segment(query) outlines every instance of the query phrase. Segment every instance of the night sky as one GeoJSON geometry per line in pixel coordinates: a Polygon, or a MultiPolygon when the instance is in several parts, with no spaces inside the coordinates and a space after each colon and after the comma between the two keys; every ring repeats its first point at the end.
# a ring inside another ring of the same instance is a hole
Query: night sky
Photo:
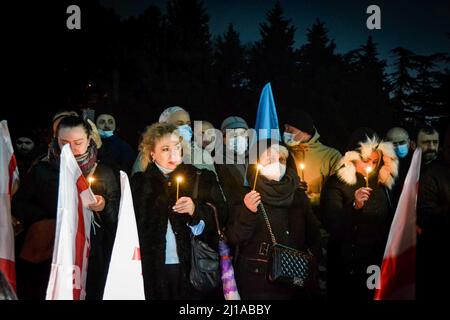
{"type": "MultiPolygon", "coordinates": [[[[378,44],[381,56],[389,60],[389,51],[395,47],[402,46],[411,50],[418,54],[429,54],[437,52],[450,52],[450,41],[447,35],[450,31],[450,1],[446,0],[412,1],[399,0],[381,1],[330,1],[280,0],[286,17],[291,19],[296,28],[295,47],[300,47],[306,40],[306,31],[314,22],[318,18],[325,22],[328,29],[330,38],[335,40],[338,53],[344,53],[358,47],[366,41],[368,35],[372,35],[378,44]],[[381,9],[382,30],[367,30],[366,25],[367,15],[366,10],[370,4],[377,4],[381,9]]],[[[210,30],[213,36],[222,34],[231,21],[239,32],[243,43],[259,40],[259,24],[265,21],[265,13],[273,7],[275,0],[229,0],[225,1],[215,0],[205,0],[204,4],[210,17],[210,30]]],[[[166,5],[166,0],[100,0],[104,6],[111,7],[123,18],[143,12],[148,5],[153,4],[165,11],[166,5]]]]}

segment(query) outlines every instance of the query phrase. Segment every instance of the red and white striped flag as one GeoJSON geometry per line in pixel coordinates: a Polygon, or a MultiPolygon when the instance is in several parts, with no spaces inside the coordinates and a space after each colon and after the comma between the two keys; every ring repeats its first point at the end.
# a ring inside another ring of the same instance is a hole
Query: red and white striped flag
{"type": "Polygon", "coordinates": [[[391,227],[382,264],[379,287],[375,292],[375,300],[415,300],[416,259],[416,211],[418,190],[422,153],[421,149],[417,148],[413,156],[404,184],[391,227]]]}
{"type": "Polygon", "coordinates": [[[4,275],[14,289],[16,291],[15,259],[14,256],[14,233],[12,225],[11,208],[11,198],[15,191],[17,190],[19,181],[19,174],[6,119],[0,122],[0,270],[4,275]]]}
{"type": "Polygon", "coordinates": [[[56,228],[55,241],[51,271],[46,298],[48,300],[84,300],[86,295],[85,289],[90,245],[90,230],[92,215],[92,211],[87,208],[88,204],[97,202],[73,155],[68,143],[62,149],[61,155],[57,213],[57,223],[56,228]]]}
{"type": "Polygon", "coordinates": [[[105,300],[145,300],[141,261],[140,254],[140,248],[137,227],[131,191],[127,175],[124,171],[120,171],[121,187],[121,196],[120,207],[118,217],[118,225],[106,283],[103,298],[105,300]]]}

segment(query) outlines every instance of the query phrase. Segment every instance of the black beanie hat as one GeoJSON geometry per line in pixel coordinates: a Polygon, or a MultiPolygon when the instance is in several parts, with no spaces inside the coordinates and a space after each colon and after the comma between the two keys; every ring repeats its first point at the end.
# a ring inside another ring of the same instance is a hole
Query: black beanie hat
{"type": "Polygon", "coordinates": [[[372,139],[376,137],[378,140],[378,136],[374,130],[370,128],[366,127],[360,127],[353,132],[350,137],[349,140],[346,151],[350,151],[359,149],[360,147],[360,142],[364,142],[368,139],[366,138],[370,138],[372,139]]]}
{"type": "Polygon", "coordinates": [[[285,119],[285,123],[294,127],[312,136],[315,134],[315,129],[313,120],[311,116],[306,112],[300,109],[295,109],[287,113],[287,118],[285,119]]]}

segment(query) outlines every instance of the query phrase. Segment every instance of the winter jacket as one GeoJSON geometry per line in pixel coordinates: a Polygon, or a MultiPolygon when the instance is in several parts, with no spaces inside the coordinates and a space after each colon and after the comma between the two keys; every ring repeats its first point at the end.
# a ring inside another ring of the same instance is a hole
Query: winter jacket
{"type": "Polygon", "coordinates": [[[213,249],[218,247],[218,239],[216,225],[212,208],[205,203],[210,203],[217,208],[221,225],[225,225],[226,219],[226,208],[217,183],[215,174],[206,170],[200,170],[190,165],[181,164],[166,178],[153,162],[151,163],[144,172],[138,172],[132,177],[131,184],[140,242],[145,294],[147,299],[167,299],[165,292],[166,284],[162,275],[165,267],[166,233],[169,219],[175,236],[181,273],[181,286],[179,296],[187,299],[192,295],[193,289],[190,285],[188,276],[190,271],[191,231],[187,224],[196,225],[202,219],[205,223],[205,228],[199,239],[206,241],[213,249]],[[195,205],[195,210],[193,215],[173,213],[172,207],[176,201],[176,182],[175,178],[179,175],[183,177],[183,182],[179,186],[179,197],[186,196],[193,198],[195,205]],[[193,194],[195,182],[198,176],[198,193],[196,199],[193,194]]]}
{"type": "Polygon", "coordinates": [[[448,233],[450,229],[450,164],[441,160],[437,160],[429,165],[419,181],[419,187],[417,219],[417,224],[420,229],[417,242],[417,300],[430,299],[445,299],[441,294],[441,288],[446,288],[450,284],[449,278],[444,276],[442,272],[436,272],[436,264],[445,259],[442,257],[448,250],[449,237],[448,233]]]}
{"type": "MultiPolygon", "coordinates": [[[[267,253],[272,243],[268,229],[262,214],[250,212],[242,201],[234,206],[234,219],[229,223],[226,235],[230,243],[239,247],[239,251],[235,269],[239,291],[243,299],[291,299],[303,297],[306,293],[270,283],[266,281],[267,259],[267,253]]],[[[317,220],[312,212],[311,206],[304,192],[296,188],[296,183],[287,191],[294,193],[291,200],[283,199],[285,193],[276,201],[273,197],[270,201],[266,199],[265,192],[260,186],[264,184],[268,188],[285,183],[287,177],[296,179],[295,171],[289,168],[285,176],[280,182],[268,181],[263,175],[258,178],[256,190],[260,192],[267,213],[277,242],[303,251],[310,250],[315,256],[317,261],[320,257],[320,235],[317,220]]],[[[247,188],[246,192],[251,191],[247,188]]]]}
{"type": "MultiPolygon", "coordinates": [[[[93,192],[104,197],[106,203],[103,211],[95,215],[95,221],[100,227],[91,227],[91,247],[86,288],[87,299],[101,299],[113,244],[117,225],[117,219],[120,196],[120,190],[113,172],[108,166],[98,163],[94,175],[96,179],[92,187],[93,192]]],[[[57,209],[59,178],[59,167],[44,158],[33,166],[13,198],[12,203],[12,214],[21,221],[26,229],[36,222],[46,219],[56,219],[57,209]]],[[[45,297],[45,287],[42,292],[38,298],[45,297]]],[[[51,259],[44,263],[50,265],[51,259]]],[[[49,274],[44,277],[48,279],[49,274]]]]}
{"type": "Polygon", "coordinates": [[[338,168],[339,161],[342,156],[336,149],[323,145],[319,140],[320,136],[318,132],[316,131],[315,135],[308,141],[297,146],[289,147],[289,150],[294,157],[299,177],[303,179],[302,174],[308,185],[306,193],[310,200],[313,207],[319,206],[320,198],[320,194],[328,177],[335,173],[338,168]],[[303,174],[300,166],[302,162],[305,166],[303,174]]]}
{"type": "Polygon", "coordinates": [[[102,138],[102,146],[98,152],[98,159],[105,163],[110,164],[114,164],[119,169],[125,172],[129,173],[136,157],[135,153],[129,144],[119,137],[119,136],[115,134],[108,138],[102,138]]]}
{"type": "Polygon", "coordinates": [[[367,146],[368,152],[379,145],[383,150],[382,156],[383,162],[377,174],[372,175],[369,179],[369,185],[373,190],[369,198],[362,209],[358,210],[353,207],[355,191],[366,184],[364,177],[356,171],[353,161],[359,159],[359,154],[355,151],[347,152],[340,162],[341,166],[337,173],[329,178],[322,192],[321,199],[321,211],[323,215],[323,223],[330,235],[328,250],[328,287],[330,299],[343,299],[352,298],[360,300],[373,298],[373,292],[367,289],[366,282],[368,277],[367,268],[371,265],[381,266],[384,251],[390,226],[394,212],[390,191],[397,173],[398,166],[395,154],[391,146],[381,143],[374,146],[367,146]]]}

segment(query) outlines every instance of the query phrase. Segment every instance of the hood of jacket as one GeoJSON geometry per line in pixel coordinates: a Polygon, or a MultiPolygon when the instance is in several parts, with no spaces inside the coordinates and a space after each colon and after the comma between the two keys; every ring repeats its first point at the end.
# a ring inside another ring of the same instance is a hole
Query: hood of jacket
{"type": "Polygon", "coordinates": [[[378,183],[390,189],[391,189],[394,184],[395,180],[398,175],[398,159],[395,153],[392,143],[378,140],[376,137],[372,139],[368,138],[365,142],[361,142],[360,147],[356,150],[347,151],[344,156],[340,161],[339,168],[337,172],[337,175],[339,179],[349,185],[355,185],[357,181],[357,174],[354,161],[369,157],[372,152],[375,151],[379,152],[382,160],[381,165],[378,171],[378,183]]]}

